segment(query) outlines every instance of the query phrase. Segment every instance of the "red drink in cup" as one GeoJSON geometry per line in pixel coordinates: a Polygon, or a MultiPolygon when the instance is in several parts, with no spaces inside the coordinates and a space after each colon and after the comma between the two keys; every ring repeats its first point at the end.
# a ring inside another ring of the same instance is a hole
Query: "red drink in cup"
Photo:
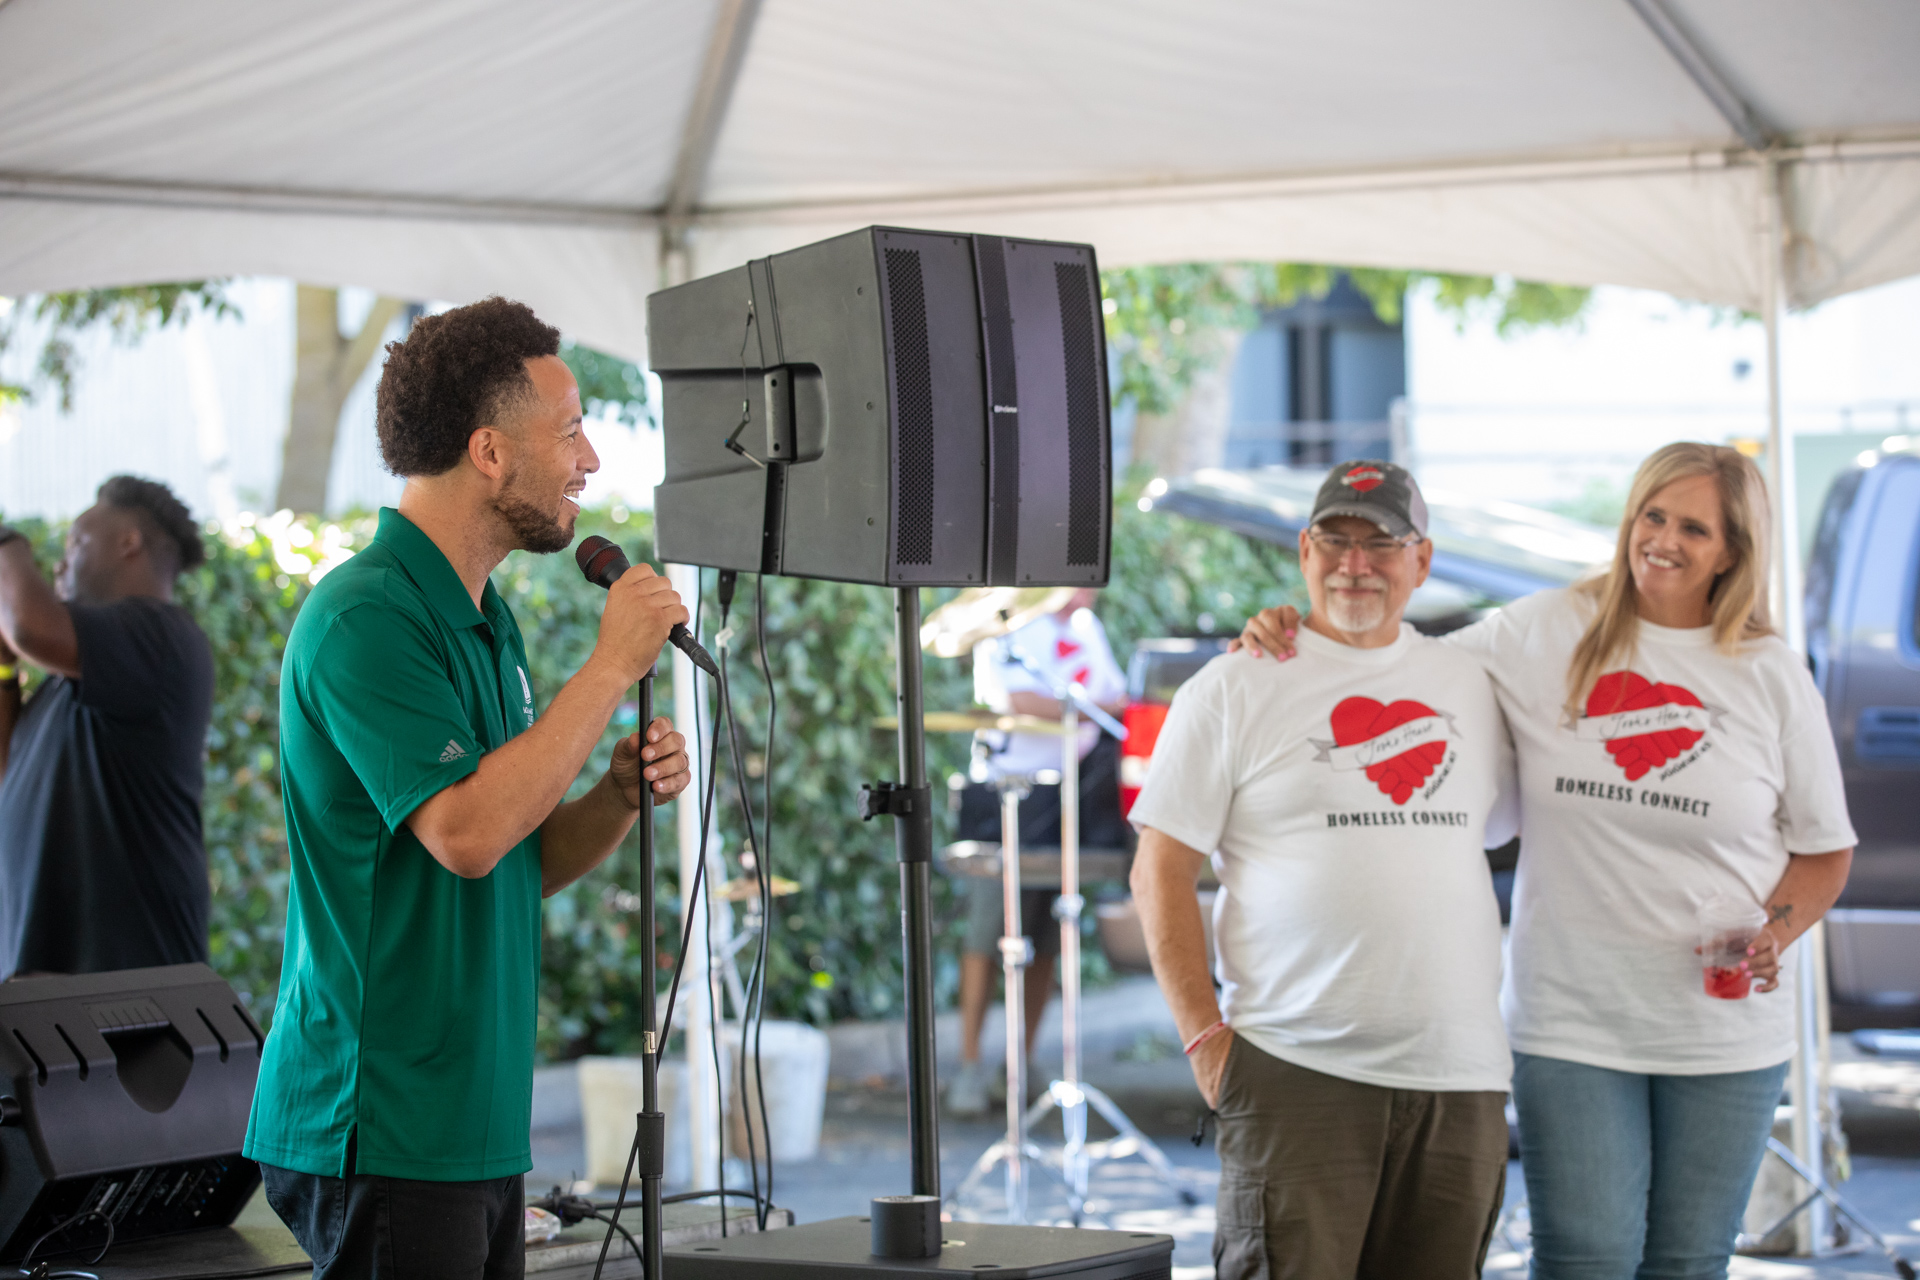
{"type": "Polygon", "coordinates": [[[1715,998],[1732,1000],[1746,998],[1751,992],[1752,973],[1746,966],[1748,949],[1768,919],[1763,909],[1748,899],[1717,894],[1698,907],[1699,939],[1698,950],[1703,968],[1703,983],[1706,994],[1715,998]]]}
{"type": "Polygon", "coordinates": [[[1745,969],[1709,966],[1704,971],[1704,986],[1707,994],[1720,999],[1743,999],[1751,993],[1751,972],[1745,969]]]}

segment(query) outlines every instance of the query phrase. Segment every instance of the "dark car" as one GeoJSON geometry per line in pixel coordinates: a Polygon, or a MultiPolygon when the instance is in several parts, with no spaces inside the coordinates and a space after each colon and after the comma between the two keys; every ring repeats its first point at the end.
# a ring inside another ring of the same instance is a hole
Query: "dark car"
{"type": "Polygon", "coordinates": [[[1895,438],[1896,451],[1868,453],[1834,482],[1824,503],[1806,573],[1806,625],[1809,656],[1837,744],[1851,817],[1859,839],[1849,883],[1828,921],[1830,983],[1835,1027],[1920,1025],[1920,597],[1920,454],[1908,440],[1895,438]]]}

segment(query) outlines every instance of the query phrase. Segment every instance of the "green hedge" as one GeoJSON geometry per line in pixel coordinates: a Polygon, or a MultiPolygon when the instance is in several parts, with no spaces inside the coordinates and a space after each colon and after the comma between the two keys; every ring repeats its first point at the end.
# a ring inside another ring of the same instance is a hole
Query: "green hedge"
{"type": "MultiPolygon", "coordinates": [[[[767,582],[768,647],[779,701],[779,727],[772,761],[774,812],[770,867],[803,887],[777,904],[769,989],[770,1013],[815,1021],[899,1016],[901,986],[897,875],[890,824],[858,822],[852,802],[860,782],[897,776],[892,736],[870,726],[893,709],[893,626],[889,593],[877,588],[783,579],[767,582]]],[[[282,944],[287,872],[277,770],[278,674],[284,640],[315,573],[372,538],[370,517],[325,524],[281,516],[227,526],[209,537],[209,563],[182,582],[182,600],[209,634],[216,656],[216,705],[208,747],[205,817],[213,899],[212,960],[263,1023],[271,1021],[282,944]]],[[[641,946],[655,945],[665,967],[677,940],[676,831],[671,806],[658,814],[661,922],[654,940],[635,935],[632,844],[547,904],[541,1007],[540,1049],[549,1058],[634,1050],[641,946]]],[[[1136,486],[1116,495],[1112,585],[1097,604],[1123,665],[1138,639],[1207,629],[1230,633],[1255,606],[1303,595],[1291,556],[1218,528],[1139,508],[1136,486]]],[[[526,634],[537,698],[544,707],[593,646],[602,594],[582,581],[570,557],[514,554],[494,575],[526,634]]],[[[759,803],[767,699],[752,635],[755,584],[743,579],[735,605],[731,674],[754,802],[759,803]]],[[[583,513],[581,532],[615,536],[636,558],[651,556],[650,519],[616,509],[583,513]]],[[[926,694],[929,708],[961,708],[972,702],[966,662],[927,659],[926,694]]],[[[937,884],[936,919],[953,923],[939,943],[938,991],[945,1001],[956,987],[960,913],[947,885],[937,884]]],[[[717,803],[729,874],[738,874],[742,827],[724,742],[717,803]]],[[[965,740],[943,735],[929,740],[929,766],[936,780],[964,766],[965,740]]],[[[603,769],[615,735],[632,729],[634,708],[624,707],[583,775],[583,786],[603,769]]],[[[62,527],[26,521],[47,566],[57,558],[62,527]]],[[[705,576],[708,637],[715,631],[711,572],[705,576]]],[[[660,681],[661,711],[672,713],[670,681],[660,681]]],[[[928,593],[929,609],[954,593],[928,593]]]]}

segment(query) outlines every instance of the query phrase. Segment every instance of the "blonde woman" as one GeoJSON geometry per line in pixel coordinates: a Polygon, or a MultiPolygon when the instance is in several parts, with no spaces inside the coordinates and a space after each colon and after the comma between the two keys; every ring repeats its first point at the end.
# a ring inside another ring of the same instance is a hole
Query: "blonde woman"
{"type": "MultiPolygon", "coordinates": [[[[1514,1089],[1533,1230],[1535,1280],[1723,1276],[1794,1049],[1792,973],[1781,954],[1830,908],[1845,884],[1854,842],[1825,711],[1805,666],[1771,629],[1765,598],[1770,517],[1765,487],[1754,464],[1730,448],[1683,442],[1656,451],[1637,471],[1610,570],[1571,588],[1537,593],[1448,638],[1478,656],[1492,677],[1519,757],[1523,851],[1515,886],[1511,952],[1501,1000],[1515,1059],[1514,1089]],[[1737,978],[1709,995],[1697,947],[1697,908],[1713,897],[1742,899],[1766,913],[1737,978]]],[[[1290,652],[1291,610],[1267,610],[1249,623],[1241,641],[1278,657],[1290,652]]]]}

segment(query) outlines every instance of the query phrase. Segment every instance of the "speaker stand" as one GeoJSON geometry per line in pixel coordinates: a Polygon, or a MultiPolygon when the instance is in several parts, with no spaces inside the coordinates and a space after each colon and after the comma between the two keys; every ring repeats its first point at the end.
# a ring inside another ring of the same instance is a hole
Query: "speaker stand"
{"type": "MultiPolygon", "coordinates": [[[[875,1255],[872,1227],[867,1217],[847,1217],[675,1248],[666,1253],[664,1272],[649,1271],[649,1280],[974,1280],[986,1269],[1007,1280],[1164,1280],[1170,1270],[1173,1239],[1165,1234],[1098,1232],[996,1224],[944,1223],[938,1255],[905,1260],[875,1255]]],[[[861,817],[894,816],[901,867],[908,1044],[909,1137],[913,1194],[938,1197],[940,1181],[932,987],[930,889],[932,849],[931,792],[926,780],[920,647],[920,605],[917,587],[896,592],[900,782],[862,788],[859,807],[861,817]]]]}

